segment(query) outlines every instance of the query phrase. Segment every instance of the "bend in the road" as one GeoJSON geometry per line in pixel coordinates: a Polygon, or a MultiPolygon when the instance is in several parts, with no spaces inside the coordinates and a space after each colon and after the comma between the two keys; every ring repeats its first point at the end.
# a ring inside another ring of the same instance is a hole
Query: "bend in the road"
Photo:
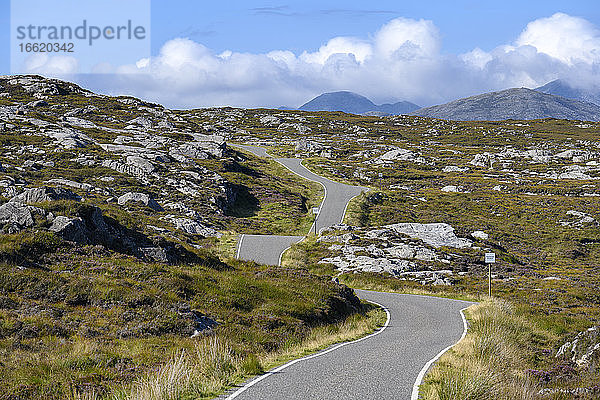
{"type": "Polygon", "coordinates": [[[236,398],[257,400],[274,398],[290,400],[319,399],[415,399],[414,394],[422,377],[419,371],[424,364],[428,366],[440,355],[439,350],[449,348],[465,335],[461,310],[472,303],[435,297],[364,291],[357,291],[360,297],[387,307],[389,317],[385,328],[360,340],[336,345],[322,352],[290,362],[253,380],[229,395],[228,400],[236,398]]]}
{"type": "MultiPolygon", "coordinates": [[[[342,222],[350,200],[359,195],[368,188],[349,185],[336,182],[311,172],[302,164],[302,160],[293,158],[274,158],[279,163],[295,174],[302,178],[316,182],[323,186],[325,194],[317,215],[309,231],[318,231],[322,229],[342,222]]],[[[293,244],[303,239],[301,236],[298,240],[292,241],[287,237],[282,237],[269,235],[243,235],[238,246],[237,258],[272,265],[276,259],[279,265],[283,252],[293,244]],[[253,236],[249,241],[249,236],[253,236]]],[[[272,158],[263,147],[233,144],[232,146],[245,150],[259,157],[267,157],[272,158]]]]}

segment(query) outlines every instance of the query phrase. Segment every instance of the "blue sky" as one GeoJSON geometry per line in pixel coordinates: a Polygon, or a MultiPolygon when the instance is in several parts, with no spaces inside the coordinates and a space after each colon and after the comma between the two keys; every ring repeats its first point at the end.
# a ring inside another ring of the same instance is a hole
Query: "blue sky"
{"type": "MultiPolygon", "coordinates": [[[[600,52],[595,43],[600,43],[600,9],[597,0],[568,1],[563,0],[486,2],[471,0],[445,1],[313,1],[284,2],[152,0],[151,45],[152,59],[144,70],[122,67],[115,74],[101,76],[79,75],[76,70],[63,76],[97,90],[112,94],[127,93],[176,107],[219,105],[250,106],[298,105],[320,92],[347,89],[367,95],[376,101],[409,100],[427,105],[479,92],[515,86],[534,86],[548,79],[565,78],[583,84],[599,84],[600,52]],[[393,46],[394,55],[381,53],[381,48],[393,46]],[[560,45],[564,39],[570,44],[566,47],[560,45]],[[274,50],[284,51],[273,55],[274,50]]],[[[10,74],[10,0],[0,0],[0,74],[10,74]]],[[[46,75],[58,75],[52,71],[37,70],[46,75]]]]}
{"type": "Polygon", "coordinates": [[[597,0],[570,1],[560,0],[506,0],[502,1],[442,0],[400,1],[396,0],[360,1],[307,0],[294,2],[212,1],[196,1],[182,0],[162,1],[156,0],[152,2],[153,12],[153,35],[155,52],[166,40],[176,37],[187,36],[217,51],[229,50],[245,52],[266,52],[278,49],[288,49],[298,52],[308,49],[316,49],[330,38],[337,36],[367,36],[388,21],[396,17],[433,20],[441,31],[445,51],[451,53],[465,52],[475,47],[489,49],[514,39],[528,22],[560,12],[583,17],[600,26],[600,6],[597,0]]]}

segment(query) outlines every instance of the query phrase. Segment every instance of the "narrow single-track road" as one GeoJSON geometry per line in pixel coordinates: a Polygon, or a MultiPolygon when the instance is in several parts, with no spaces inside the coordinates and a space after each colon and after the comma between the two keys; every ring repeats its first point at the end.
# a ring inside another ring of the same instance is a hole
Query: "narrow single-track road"
{"type": "MultiPolygon", "coordinates": [[[[325,195],[315,222],[311,228],[318,231],[322,228],[331,226],[342,222],[349,201],[369,188],[347,185],[333,181],[315,174],[302,165],[300,159],[290,158],[275,158],[273,159],[302,178],[320,183],[324,187],[325,195]]],[[[293,244],[303,240],[303,236],[248,235],[242,235],[238,244],[237,258],[269,265],[278,265],[283,252],[293,244]]],[[[259,157],[265,157],[272,158],[262,147],[243,145],[232,145],[238,148],[245,150],[259,157]]]]}
{"type": "Polygon", "coordinates": [[[251,381],[222,398],[230,400],[333,400],[396,399],[403,400],[416,399],[419,376],[424,367],[444,350],[458,342],[467,328],[460,311],[473,303],[463,301],[434,297],[363,291],[357,290],[357,294],[362,298],[385,306],[389,313],[389,324],[377,333],[358,341],[335,346],[320,353],[289,363],[251,381]]]}
{"type": "MultiPolygon", "coordinates": [[[[462,310],[473,303],[463,301],[433,297],[364,291],[356,290],[359,297],[385,307],[388,314],[388,320],[385,326],[375,333],[353,342],[339,344],[319,353],[293,361],[268,372],[223,396],[222,399],[273,400],[311,400],[418,399],[418,387],[429,366],[444,352],[460,340],[466,332],[466,322],[462,310]]],[[[343,218],[349,201],[368,188],[341,184],[319,176],[306,169],[299,159],[280,158],[275,160],[301,177],[318,182],[325,188],[325,195],[314,228],[319,229],[340,223],[343,218]]],[[[237,257],[270,265],[280,265],[282,252],[304,238],[300,236],[280,236],[242,235],[238,245],[237,257]]],[[[260,157],[272,157],[261,147],[235,145],[260,157]]]]}

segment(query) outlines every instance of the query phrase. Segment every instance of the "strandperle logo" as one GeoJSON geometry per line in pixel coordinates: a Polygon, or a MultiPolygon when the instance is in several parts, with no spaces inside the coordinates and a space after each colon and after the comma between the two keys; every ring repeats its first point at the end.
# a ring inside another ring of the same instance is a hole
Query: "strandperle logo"
{"type": "Polygon", "coordinates": [[[74,27],[69,25],[57,26],[50,25],[46,26],[32,25],[22,26],[16,26],[16,39],[21,40],[42,41],[49,40],[53,41],[60,40],[85,40],[91,46],[98,40],[114,41],[115,40],[145,40],[147,37],[147,31],[145,27],[141,25],[135,25],[130,19],[124,24],[99,26],[90,24],[84,19],[80,25],[74,27]]]}

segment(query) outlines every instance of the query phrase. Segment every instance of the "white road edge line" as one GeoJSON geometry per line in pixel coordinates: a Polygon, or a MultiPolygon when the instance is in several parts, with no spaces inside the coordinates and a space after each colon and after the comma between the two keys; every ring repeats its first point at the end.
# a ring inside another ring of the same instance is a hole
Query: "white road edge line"
{"type": "Polygon", "coordinates": [[[242,243],[244,236],[244,234],[242,234],[241,233],[240,238],[238,242],[238,245],[236,253],[236,257],[234,258],[239,259],[242,243]]]}
{"type": "Polygon", "coordinates": [[[372,301],[367,301],[381,308],[386,312],[387,318],[385,324],[375,332],[362,338],[349,342],[340,343],[331,348],[315,354],[301,358],[293,360],[281,366],[271,370],[251,381],[227,397],[225,400],[232,400],[234,399],[250,388],[263,380],[301,361],[307,360],[322,356],[347,345],[354,344],[378,335],[384,331],[388,326],[391,319],[391,315],[387,307],[372,301]]]}
{"type": "Polygon", "coordinates": [[[462,309],[461,308],[460,312],[462,319],[464,328],[463,333],[460,339],[454,344],[446,348],[428,362],[427,362],[418,375],[416,380],[414,384],[411,396],[411,400],[419,400],[419,388],[426,374],[432,365],[434,363],[445,353],[464,339],[467,333],[468,327],[467,321],[464,312],[468,307],[466,307],[462,309]]]}

